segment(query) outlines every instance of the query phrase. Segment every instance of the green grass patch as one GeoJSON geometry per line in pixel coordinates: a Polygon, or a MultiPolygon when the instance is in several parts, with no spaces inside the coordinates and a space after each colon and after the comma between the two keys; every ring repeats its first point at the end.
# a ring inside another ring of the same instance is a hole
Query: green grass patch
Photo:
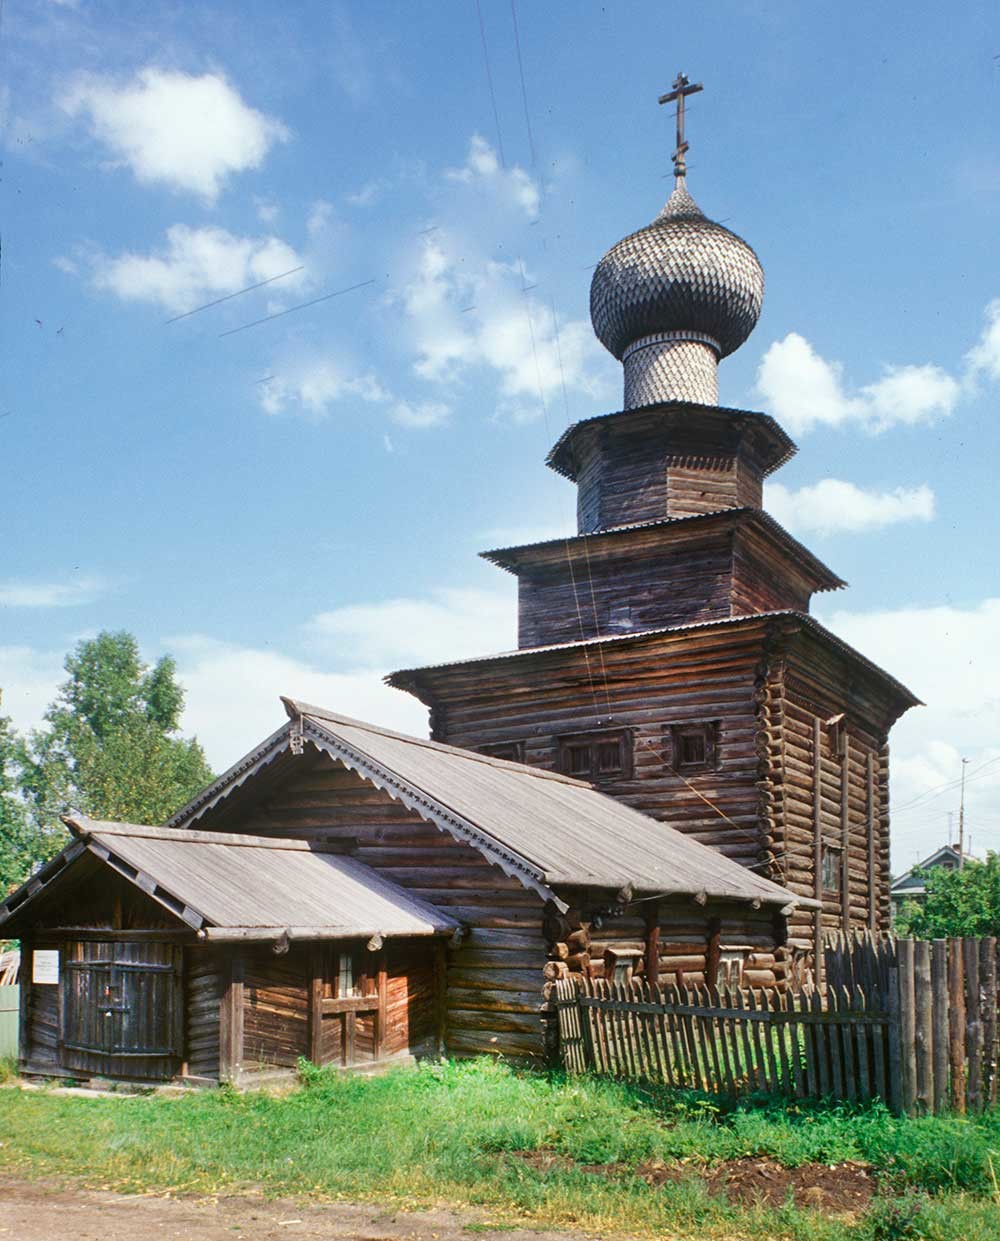
{"type": "Polygon", "coordinates": [[[798,1241],[892,1241],[909,1237],[941,1241],[998,1241],[1000,1213],[991,1163],[1000,1176],[1000,1117],[900,1119],[880,1108],[781,1107],[768,1101],[723,1107],[712,1100],[606,1081],[515,1072],[500,1062],[435,1063],[367,1078],[303,1067],[303,1086],[283,1097],[218,1090],[177,1098],[159,1096],[78,1098],[42,1091],[0,1090],[0,1135],[6,1167],[30,1175],[56,1175],[111,1189],[214,1193],[256,1187],[266,1194],[481,1205],[499,1225],[576,1225],[590,1232],[711,1237],[784,1237],[798,1241]],[[715,1163],[749,1156],[770,1157],[787,1167],[858,1160],[880,1175],[881,1193],[860,1219],[840,1219],[801,1207],[737,1207],[710,1193],[700,1173],[715,1163]],[[683,1176],[655,1189],[633,1173],[644,1164],[682,1166],[683,1176]],[[614,1165],[609,1176],[584,1170],[594,1165],[614,1165]],[[550,1161],[523,1157],[531,1151],[552,1153],[550,1161]]]}

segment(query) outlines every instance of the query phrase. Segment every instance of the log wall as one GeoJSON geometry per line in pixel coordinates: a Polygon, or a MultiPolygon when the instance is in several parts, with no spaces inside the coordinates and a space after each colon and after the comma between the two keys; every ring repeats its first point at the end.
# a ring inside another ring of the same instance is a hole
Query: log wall
{"type": "Polygon", "coordinates": [[[270,946],[244,950],[243,1001],[243,1047],[242,1066],[247,1069],[294,1068],[299,1058],[309,1055],[308,1028],[308,948],[296,944],[285,954],[275,954],[270,946]]]}
{"type": "Polygon", "coordinates": [[[888,728],[899,713],[898,698],[853,656],[811,635],[794,618],[762,619],[759,623],[699,632],[682,632],[547,653],[485,665],[458,666],[433,672],[432,721],[434,739],[471,748],[521,741],[527,763],[555,769],[560,735],[623,727],[633,734],[634,769],[630,777],[600,782],[602,791],[689,834],[807,898],[817,898],[818,839],[844,848],[845,894],[818,891],[824,907],[821,920],[805,908],[793,914],[785,969],[793,970],[795,954],[814,953],[818,934],[843,927],[885,929],[889,915],[888,728]],[[718,721],[718,765],[714,769],[680,778],[673,769],[669,725],[718,721]],[[818,769],[813,761],[815,721],[823,723],[818,769]],[[824,722],[841,714],[845,716],[835,742],[824,722]]]}
{"type": "Polygon", "coordinates": [[[547,956],[541,936],[542,900],[486,861],[477,850],[450,837],[339,763],[309,748],[278,786],[226,808],[224,804],[198,822],[198,828],[298,837],[339,846],[367,865],[449,913],[470,929],[465,941],[447,954],[447,1050],[455,1055],[494,1052],[527,1057],[542,1055],[541,1029],[538,1014],[541,970],[547,956]]]}
{"type": "Polygon", "coordinates": [[[220,1037],[220,1003],[221,993],[220,956],[218,950],[208,947],[194,947],[186,950],[184,970],[185,1000],[185,1071],[190,1076],[217,1079],[219,1074],[220,1037]]]}

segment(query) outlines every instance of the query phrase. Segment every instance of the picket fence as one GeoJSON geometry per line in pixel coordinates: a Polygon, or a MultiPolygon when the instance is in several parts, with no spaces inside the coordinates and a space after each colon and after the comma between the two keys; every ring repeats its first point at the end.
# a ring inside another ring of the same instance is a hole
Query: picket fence
{"type": "Polygon", "coordinates": [[[880,1098],[896,1112],[977,1111],[997,1103],[998,1081],[997,939],[915,941],[857,935],[833,940],[825,949],[821,984],[793,991],[755,991],[736,988],[656,986],[639,979],[615,982],[575,974],[555,982],[549,999],[557,1015],[560,1058],[569,1073],[591,1072],[731,1095],[760,1091],[793,1099],[826,1098],[856,1102],[880,1098]]]}

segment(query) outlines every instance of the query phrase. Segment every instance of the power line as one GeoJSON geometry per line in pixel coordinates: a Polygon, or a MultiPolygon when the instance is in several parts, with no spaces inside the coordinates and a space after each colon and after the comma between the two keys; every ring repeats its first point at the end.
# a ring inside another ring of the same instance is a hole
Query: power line
{"type": "Polygon", "coordinates": [[[501,167],[506,168],[499,117],[491,70],[485,30],[480,0],[475,0],[481,37],[487,79],[496,128],[501,167]]]}
{"type": "Polygon", "coordinates": [[[375,283],[375,278],[330,293],[265,317],[218,334],[220,338],[225,337],[274,320],[289,314],[321,303],[375,283]]]}
{"type": "Polygon", "coordinates": [[[511,8],[522,97],[529,143],[529,147],[532,167],[535,163],[535,150],[529,109],[526,90],[525,79],[522,57],[516,8],[516,0],[511,0],[511,8]]]}
{"type": "Polygon", "coordinates": [[[250,291],[257,289],[305,269],[303,264],[286,272],[266,279],[247,287],[185,312],[165,321],[163,325],[168,325],[212,307],[216,306],[250,291]]]}

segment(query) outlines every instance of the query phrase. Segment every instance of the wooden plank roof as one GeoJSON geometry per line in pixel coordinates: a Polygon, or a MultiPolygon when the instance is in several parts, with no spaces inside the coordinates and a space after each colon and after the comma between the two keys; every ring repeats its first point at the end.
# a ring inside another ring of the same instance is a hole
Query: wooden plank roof
{"type": "Polygon", "coordinates": [[[303,841],[104,822],[77,815],[63,819],[77,839],[24,887],[0,904],[0,925],[23,918],[33,898],[85,851],[97,856],[207,938],[265,938],[287,933],[290,938],[358,938],[431,935],[453,931],[458,923],[356,860],[320,850],[303,841]]]}
{"type": "MultiPolygon", "coordinates": [[[[567,776],[391,731],[291,699],[284,699],[296,744],[311,743],[373,782],[436,825],[479,849],[488,859],[547,897],[560,887],[586,887],[676,896],[693,895],[786,907],[795,904],[812,904],[695,840],[567,776]]],[[[225,775],[171,822],[179,826],[190,824],[237,787],[249,765],[245,759],[234,767],[230,786],[225,775]]]]}

